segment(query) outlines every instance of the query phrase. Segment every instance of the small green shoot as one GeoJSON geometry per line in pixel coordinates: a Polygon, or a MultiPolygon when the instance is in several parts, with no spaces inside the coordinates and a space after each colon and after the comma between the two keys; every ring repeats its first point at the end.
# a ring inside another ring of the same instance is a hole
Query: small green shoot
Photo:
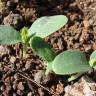
{"type": "MultiPolygon", "coordinates": [[[[21,32],[16,31],[15,29],[9,26],[1,25],[0,26],[0,44],[4,45],[8,45],[15,44],[21,42],[23,46],[23,58],[26,58],[26,54],[28,43],[31,45],[30,43],[30,41],[34,36],[45,37],[49,35],[58,30],[66,24],[68,20],[66,16],[62,15],[57,15],[53,16],[45,16],[40,18],[35,21],[29,29],[25,27],[21,30],[21,32]]],[[[33,46],[33,47],[33,51],[35,47],[34,46],[36,45],[34,45],[33,41],[31,42],[33,45],[31,47],[33,46]]],[[[47,45],[48,52],[47,52],[48,54],[50,47],[48,50],[48,46],[47,45]]],[[[36,40],[35,42],[39,41],[35,39],[36,40]]],[[[47,44],[44,44],[45,47],[47,44]]],[[[45,59],[46,57],[45,55],[45,57],[43,56],[45,59]]],[[[41,44],[42,39],[40,42],[41,44]]],[[[38,54],[41,55],[41,53],[38,54]]]]}
{"type": "Polygon", "coordinates": [[[27,27],[23,27],[21,30],[21,37],[23,48],[23,58],[27,58],[27,54],[26,53],[28,44],[27,40],[28,42],[28,35],[27,37],[28,32],[28,28],[27,27]]]}
{"type": "Polygon", "coordinates": [[[19,32],[17,31],[13,28],[8,26],[2,25],[0,25],[0,44],[4,45],[8,45],[15,44],[21,42],[23,46],[23,58],[26,58],[26,53],[28,44],[29,44],[33,51],[35,53],[39,56],[44,60],[46,60],[48,64],[45,73],[48,74],[50,72],[54,72],[55,74],[62,75],[68,75],[72,76],[67,80],[70,81],[71,81],[77,78],[83,74],[83,73],[88,71],[95,67],[96,70],[96,51],[93,52],[90,57],[90,61],[88,62],[86,58],[85,54],[79,51],[71,50],[64,51],[56,56],[56,55],[53,51],[50,45],[46,43],[43,39],[45,37],[50,35],[58,30],[66,24],[68,20],[66,16],[62,15],[56,15],[54,16],[45,16],[40,18],[35,21],[29,29],[25,27],[19,32]]]}

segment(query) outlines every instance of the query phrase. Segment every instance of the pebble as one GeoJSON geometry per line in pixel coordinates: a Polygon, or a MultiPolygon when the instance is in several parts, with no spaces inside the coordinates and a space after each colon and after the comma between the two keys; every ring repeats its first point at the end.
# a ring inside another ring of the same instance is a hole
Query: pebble
{"type": "Polygon", "coordinates": [[[56,93],[61,94],[64,92],[64,85],[62,84],[58,84],[56,89],[56,93]]]}
{"type": "Polygon", "coordinates": [[[17,80],[18,78],[18,74],[14,74],[14,79],[17,80]]]}
{"type": "Polygon", "coordinates": [[[3,84],[0,88],[1,91],[4,91],[5,90],[5,86],[3,84]]]}
{"type": "Polygon", "coordinates": [[[9,49],[1,45],[0,46],[0,53],[1,57],[3,55],[9,54],[9,49]]]}
{"type": "Polygon", "coordinates": [[[20,64],[21,63],[16,63],[17,70],[18,69],[21,67],[20,64]]]}
{"type": "Polygon", "coordinates": [[[15,91],[17,87],[17,85],[16,84],[12,84],[14,85],[12,86],[15,91]]]}
{"type": "Polygon", "coordinates": [[[65,87],[65,95],[63,96],[70,96],[70,95],[75,96],[96,96],[96,83],[93,81],[87,76],[83,76],[80,80],[72,85],[69,85],[65,87]],[[95,89],[95,90],[94,91],[94,89],[95,89]],[[68,94],[69,94],[69,95],[68,95],[68,94]]]}
{"type": "Polygon", "coordinates": [[[43,92],[42,88],[38,88],[38,90],[39,96],[44,96],[44,92],[43,92]]]}
{"type": "Polygon", "coordinates": [[[24,92],[20,90],[17,90],[17,94],[19,95],[16,96],[20,95],[18,96],[24,96],[24,92]]]}
{"type": "Polygon", "coordinates": [[[11,55],[10,62],[14,64],[16,61],[16,57],[12,56],[11,55]]]}
{"type": "Polygon", "coordinates": [[[89,19],[90,26],[91,25],[93,25],[94,21],[93,19],[89,19]]]}
{"type": "Polygon", "coordinates": [[[9,96],[8,93],[8,91],[4,91],[3,94],[3,96],[9,96]]]}
{"type": "Polygon", "coordinates": [[[85,28],[86,28],[90,27],[90,23],[86,20],[84,20],[83,23],[85,28]]]}
{"type": "Polygon", "coordinates": [[[22,82],[19,82],[18,87],[17,85],[18,90],[24,90],[24,86],[23,86],[22,82]]]}
{"type": "Polygon", "coordinates": [[[9,14],[9,15],[5,17],[3,21],[4,25],[7,25],[12,26],[17,29],[19,29],[24,25],[23,21],[24,21],[22,16],[19,14],[9,14]]]}
{"type": "Polygon", "coordinates": [[[30,92],[26,95],[28,96],[32,96],[32,92],[30,92]]]}
{"type": "Polygon", "coordinates": [[[27,61],[25,65],[26,70],[30,69],[32,64],[31,65],[31,61],[27,61]]]}
{"type": "Polygon", "coordinates": [[[41,83],[42,79],[44,75],[44,71],[40,70],[42,71],[38,71],[34,76],[34,80],[38,83],[41,83]]]}
{"type": "Polygon", "coordinates": [[[4,3],[0,3],[0,12],[3,16],[4,15],[7,13],[8,15],[9,11],[8,8],[5,3],[4,1],[4,3]]]}
{"type": "Polygon", "coordinates": [[[13,96],[17,96],[16,93],[13,93],[13,96]]]}

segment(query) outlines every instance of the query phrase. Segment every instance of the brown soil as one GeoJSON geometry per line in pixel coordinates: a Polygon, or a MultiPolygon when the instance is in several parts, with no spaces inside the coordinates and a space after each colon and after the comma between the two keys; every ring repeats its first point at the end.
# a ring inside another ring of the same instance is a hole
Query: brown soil
{"type": "MultiPolygon", "coordinates": [[[[69,21],[67,25],[62,28],[57,32],[48,37],[45,38],[45,41],[52,45],[53,49],[57,54],[63,51],[63,50],[72,49],[80,50],[83,51],[88,57],[96,48],[96,0],[5,0],[5,2],[1,4],[0,5],[0,24],[10,25],[19,30],[24,26],[26,26],[30,27],[33,22],[39,17],[46,15],[51,15],[62,14],[66,15],[69,19],[69,21]]],[[[38,56],[34,55],[30,49],[29,47],[28,52],[29,55],[28,58],[24,60],[21,57],[22,47],[19,43],[19,45],[7,46],[0,46],[0,96],[64,96],[65,92],[64,89],[67,84],[70,84],[66,81],[67,76],[59,76],[51,74],[47,76],[45,76],[43,71],[41,71],[45,69],[44,63],[38,56]],[[46,86],[43,88],[41,87],[46,86]]],[[[95,83],[96,79],[96,72],[92,72],[87,74],[95,83]]],[[[70,83],[71,84],[78,81],[75,81],[70,83]]]]}

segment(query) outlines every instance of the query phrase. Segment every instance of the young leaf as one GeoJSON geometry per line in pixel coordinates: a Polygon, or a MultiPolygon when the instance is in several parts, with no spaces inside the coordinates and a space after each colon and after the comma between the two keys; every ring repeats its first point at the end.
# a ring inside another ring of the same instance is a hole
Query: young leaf
{"type": "Polygon", "coordinates": [[[36,37],[34,36],[31,40],[31,41],[30,45],[33,51],[34,52],[43,59],[48,61],[49,62],[53,61],[53,60],[55,57],[55,55],[51,48],[51,46],[50,46],[46,43],[44,41],[41,37],[36,37]]]}
{"type": "Polygon", "coordinates": [[[28,36],[27,38],[28,31],[28,28],[27,27],[23,27],[21,30],[21,35],[22,41],[23,43],[27,43],[28,36]]]}
{"type": "Polygon", "coordinates": [[[0,25],[0,44],[5,45],[15,44],[16,43],[21,42],[21,38],[20,33],[13,28],[9,26],[4,25],[0,25]]]}
{"type": "Polygon", "coordinates": [[[90,66],[96,69],[96,49],[90,56],[90,61],[89,62],[90,66]]]}
{"type": "Polygon", "coordinates": [[[91,69],[91,68],[88,63],[84,54],[81,52],[80,51],[68,50],[69,51],[65,51],[55,57],[54,61],[51,63],[53,63],[52,67],[53,71],[57,74],[64,75],[72,74],[76,73],[85,72],[91,69]]]}
{"type": "Polygon", "coordinates": [[[65,25],[67,23],[68,19],[66,16],[62,15],[57,15],[53,16],[45,16],[38,19],[33,23],[28,32],[28,36],[29,36],[33,34],[37,34],[35,35],[43,38],[50,35],[54,32],[55,32],[65,25]]]}

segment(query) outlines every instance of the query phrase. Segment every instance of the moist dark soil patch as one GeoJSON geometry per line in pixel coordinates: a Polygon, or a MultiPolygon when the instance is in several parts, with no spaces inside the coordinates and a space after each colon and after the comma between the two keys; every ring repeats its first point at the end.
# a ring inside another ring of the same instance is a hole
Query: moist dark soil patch
{"type": "MultiPolygon", "coordinates": [[[[59,53],[63,51],[64,50],[70,49],[74,49],[79,50],[85,53],[88,58],[91,53],[95,50],[96,50],[96,1],[94,0],[5,0],[5,2],[1,4],[0,5],[0,24],[9,25],[10,25],[19,30],[24,26],[26,26],[30,27],[33,22],[39,17],[47,15],[51,15],[62,14],[66,15],[69,19],[69,20],[68,24],[67,24],[57,32],[48,37],[45,38],[45,41],[52,45],[54,52],[59,53]]],[[[2,53],[0,56],[0,96],[64,96],[65,92],[64,91],[65,86],[69,85],[67,84],[72,84],[78,80],[70,83],[66,82],[66,80],[67,76],[59,76],[51,74],[48,76],[44,76],[44,74],[42,70],[45,70],[45,66],[43,61],[37,56],[33,54],[29,47],[28,52],[29,56],[27,59],[23,60],[21,55],[22,51],[22,46],[23,45],[19,44],[17,45],[0,47],[0,49],[2,53]],[[38,86],[38,84],[44,85],[46,89],[42,88],[42,86],[38,86]],[[38,83],[36,84],[34,83],[30,80],[34,80],[38,83]],[[50,94],[50,93],[50,92],[54,94],[50,94]]],[[[86,74],[93,80],[96,81],[96,72],[91,72],[86,74]]]]}

